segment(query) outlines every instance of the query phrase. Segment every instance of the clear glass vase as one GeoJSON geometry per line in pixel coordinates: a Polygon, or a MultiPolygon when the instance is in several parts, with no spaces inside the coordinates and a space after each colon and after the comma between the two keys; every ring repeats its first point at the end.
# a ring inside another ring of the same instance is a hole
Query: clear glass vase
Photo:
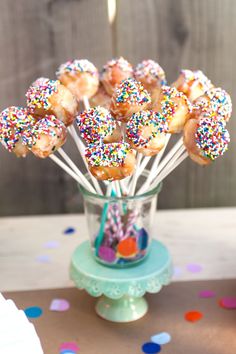
{"type": "MultiPolygon", "coordinates": [[[[158,195],[161,189],[161,184],[155,188],[144,194],[136,196],[132,196],[117,197],[114,190],[110,197],[94,194],[82,187],[80,187],[83,197],[85,213],[87,221],[92,253],[96,260],[106,266],[121,268],[134,265],[142,261],[148,256],[153,232],[153,221],[155,214],[158,195]]],[[[146,176],[145,170],[139,180],[139,185],[142,185],[146,176]]]]}

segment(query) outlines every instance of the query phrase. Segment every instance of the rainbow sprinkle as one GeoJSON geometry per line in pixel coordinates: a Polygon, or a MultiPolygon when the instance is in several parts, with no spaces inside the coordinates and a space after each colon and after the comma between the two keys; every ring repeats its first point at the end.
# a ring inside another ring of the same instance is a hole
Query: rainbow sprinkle
{"type": "Polygon", "coordinates": [[[135,70],[134,74],[136,79],[139,81],[145,80],[146,82],[151,84],[154,80],[160,82],[161,86],[166,85],[167,83],[164,70],[162,68],[158,63],[152,60],[143,60],[142,62],[138,64],[135,70]]]}
{"type": "Polygon", "coordinates": [[[92,108],[81,113],[77,118],[77,122],[80,132],[82,138],[89,144],[98,143],[107,136],[111,136],[116,127],[116,122],[108,110],[100,106],[92,108]]]}
{"type": "Polygon", "coordinates": [[[36,144],[41,135],[45,135],[53,137],[57,137],[60,138],[60,137],[65,135],[66,129],[65,125],[53,115],[48,115],[36,122],[36,124],[30,129],[28,129],[23,133],[22,138],[24,144],[30,149],[36,144]]]}
{"type": "Polygon", "coordinates": [[[200,84],[201,85],[204,92],[212,88],[213,86],[213,85],[209,79],[207,77],[201,70],[193,71],[185,69],[180,71],[180,74],[184,76],[184,79],[187,84],[191,84],[195,82],[200,84]]]}
{"type": "Polygon", "coordinates": [[[162,85],[161,106],[161,112],[167,121],[172,119],[177,110],[179,106],[177,102],[172,99],[174,99],[178,98],[184,100],[190,113],[192,110],[192,106],[190,102],[184,94],[176,89],[175,87],[163,86],[162,85]]]}
{"type": "Polygon", "coordinates": [[[101,75],[105,74],[107,72],[115,66],[121,70],[122,72],[126,72],[131,74],[129,75],[133,75],[133,69],[131,64],[126,60],[122,57],[118,57],[120,58],[114,58],[106,63],[103,67],[101,73],[101,75]]]}
{"type": "MultiPolygon", "coordinates": [[[[208,91],[204,94],[209,98],[209,108],[213,110],[217,115],[221,117],[225,120],[229,119],[232,113],[232,102],[229,94],[224,90],[220,88],[212,88],[212,89],[208,91]]],[[[203,105],[202,109],[207,111],[208,107],[203,105]]]]}
{"type": "Polygon", "coordinates": [[[51,104],[49,101],[50,98],[53,94],[58,92],[58,88],[60,84],[60,80],[49,80],[41,83],[36,86],[31,86],[28,90],[26,94],[27,100],[27,105],[31,112],[33,112],[37,109],[42,109],[47,110],[51,108],[51,104]]]}
{"type": "Polygon", "coordinates": [[[92,144],[87,147],[85,152],[85,156],[89,165],[99,167],[99,166],[106,167],[118,167],[123,165],[126,157],[129,152],[133,151],[128,143],[112,143],[108,144],[104,144],[100,145],[96,144],[92,144]]]}
{"type": "Polygon", "coordinates": [[[12,106],[7,108],[1,112],[0,117],[0,140],[3,145],[7,150],[11,152],[15,148],[16,144],[21,138],[23,133],[27,128],[31,128],[35,122],[35,119],[31,116],[26,108],[12,106]]]}
{"type": "Polygon", "coordinates": [[[86,59],[74,59],[76,60],[71,60],[66,62],[66,63],[61,64],[56,73],[57,77],[59,78],[63,75],[65,74],[76,75],[79,73],[88,73],[95,76],[98,76],[98,71],[96,67],[89,61],[86,59]]]}
{"type": "Polygon", "coordinates": [[[166,120],[161,114],[151,111],[140,111],[140,112],[133,114],[131,118],[127,124],[127,137],[134,145],[138,147],[142,146],[143,147],[147,147],[149,142],[154,138],[155,138],[161,133],[166,133],[168,129],[168,124],[167,126],[166,120]],[[150,136],[143,138],[143,127],[151,127],[152,131],[151,130],[150,136]]]}
{"type": "Polygon", "coordinates": [[[148,93],[141,84],[134,79],[133,78],[129,78],[127,79],[122,81],[120,85],[116,88],[115,93],[115,99],[117,104],[124,103],[128,103],[132,105],[142,105],[146,103],[150,103],[151,101],[150,95],[148,93]]]}
{"type": "Polygon", "coordinates": [[[201,150],[202,154],[213,161],[218,157],[224,154],[225,151],[227,151],[230,140],[229,132],[227,130],[223,121],[222,120],[212,119],[205,117],[200,120],[198,124],[198,128],[195,134],[196,142],[197,147],[201,150]]]}

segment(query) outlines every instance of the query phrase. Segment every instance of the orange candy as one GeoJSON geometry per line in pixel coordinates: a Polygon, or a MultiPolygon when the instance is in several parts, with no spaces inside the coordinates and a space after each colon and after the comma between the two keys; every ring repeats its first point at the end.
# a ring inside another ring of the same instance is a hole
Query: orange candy
{"type": "Polygon", "coordinates": [[[134,256],[138,251],[136,240],[133,238],[130,237],[126,239],[121,241],[120,242],[117,247],[117,252],[123,257],[127,257],[134,256]]]}

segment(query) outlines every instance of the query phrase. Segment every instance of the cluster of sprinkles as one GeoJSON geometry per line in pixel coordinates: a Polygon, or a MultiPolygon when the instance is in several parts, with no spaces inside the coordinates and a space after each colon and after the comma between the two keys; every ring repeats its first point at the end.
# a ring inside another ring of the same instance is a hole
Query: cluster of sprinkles
{"type": "Polygon", "coordinates": [[[89,144],[96,143],[100,143],[107,136],[111,135],[116,127],[116,123],[109,110],[106,109],[100,106],[98,106],[85,111],[78,115],[77,119],[77,123],[80,131],[81,137],[89,144]]]}
{"type": "Polygon", "coordinates": [[[60,81],[58,80],[45,80],[40,83],[36,86],[31,86],[28,90],[26,94],[27,100],[27,105],[29,109],[33,112],[37,109],[42,109],[47,110],[51,108],[50,98],[53,94],[58,92],[58,86],[60,85],[60,81]]]}
{"type": "Polygon", "coordinates": [[[227,121],[231,115],[232,113],[232,102],[230,97],[228,93],[224,90],[220,88],[215,88],[206,92],[206,96],[207,95],[209,99],[210,105],[214,112],[215,112],[225,120],[227,121]]]}
{"type": "Polygon", "coordinates": [[[195,134],[196,144],[197,146],[205,156],[213,161],[218,157],[224,154],[224,152],[228,149],[228,145],[230,141],[230,137],[228,132],[223,121],[221,120],[206,118],[207,117],[200,119],[198,124],[198,128],[195,134]]]}
{"type": "Polygon", "coordinates": [[[108,61],[103,67],[101,71],[101,75],[102,74],[108,71],[115,66],[117,66],[121,71],[129,73],[132,75],[133,73],[133,69],[131,64],[126,60],[122,57],[118,57],[120,58],[114,58],[108,61]]]}
{"type": "Polygon", "coordinates": [[[160,80],[161,87],[162,86],[167,84],[167,83],[164,70],[162,68],[159,64],[152,60],[145,60],[140,63],[137,66],[135,70],[135,77],[138,81],[143,79],[147,80],[147,82],[151,84],[154,80],[160,80]]]}
{"type": "Polygon", "coordinates": [[[129,152],[132,151],[129,144],[127,143],[111,143],[109,144],[98,145],[96,144],[92,144],[87,147],[85,152],[85,156],[88,162],[91,166],[116,167],[123,166],[126,157],[129,152]]]}
{"type": "Polygon", "coordinates": [[[27,128],[31,129],[36,120],[31,116],[26,108],[12,106],[7,108],[1,112],[0,117],[0,140],[4,147],[11,152],[15,147],[16,143],[21,139],[23,133],[27,128]]]}
{"type": "Polygon", "coordinates": [[[191,104],[185,95],[174,87],[164,86],[162,86],[162,93],[163,97],[161,101],[161,110],[163,115],[167,120],[171,118],[175,113],[178,107],[178,106],[177,102],[173,99],[178,98],[184,100],[189,110],[190,113],[192,109],[192,108],[191,104]]]}
{"type": "Polygon", "coordinates": [[[139,82],[132,78],[128,78],[128,79],[122,81],[121,85],[115,89],[115,96],[117,104],[121,103],[125,103],[141,105],[151,102],[151,99],[149,94],[139,82]]]}
{"type": "Polygon", "coordinates": [[[135,145],[138,147],[139,146],[147,147],[148,143],[154,138],[158,136],[158,134],[162,133],[166,133],[168,130],[168,126],[165,118],[159,113],[154,112],[146,110],[147,111],[141,111],[137,113],[133,114],[131,118],[127,124],[127,129],[126,131],[128,139],[135,145]],[[151,132],[149,136],[143,136],[143,129],[146,127],[151,127],[151,132]]]}
{"type": "Polygon", "coordinates": [[[65,129],[65,125],[54,116],[52,115],[47,115],[36,123],[34,126],[29,129],[25,130],[22,136],[23,143],[30,149],[36,144],[37,140],[41,135],[45,135],[53,137],[57,137],[55,136],[61,137],[63,132],[65,129]]]}
{"type": "Polygon", "coordinates": [[[81,60],[76,59],[75,60],[71,60],[61,65],[60,66],[57,71],[56,74],[59,78],[66,73],[72,75],[72,76],[77,74],[78,73],[89,73],[92,75],[98,75],[98,73],[97,69],[91,62],[86,59],[79,59],[81,60]]]}
{"type": "Polygon", "coordinates": [[[189,85],[191,83],[196,84],[200,84],[205,92],[213,87],[213,85],[209,79],[205,76],[201,70],[194,71],[188,70],[184,69],[186,70],[181,70],[180,73],[184,76],[185,80],[189,85]]]}

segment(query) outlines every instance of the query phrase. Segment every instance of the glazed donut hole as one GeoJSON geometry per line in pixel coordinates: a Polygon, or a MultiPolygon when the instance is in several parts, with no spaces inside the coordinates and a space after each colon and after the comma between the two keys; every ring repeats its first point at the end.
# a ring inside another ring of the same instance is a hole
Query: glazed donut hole
{"type": "Polygon", "coordinates": [[[217,158],[222,155],[227,151],[230,140],[229,132],[227,130],[223,121],[219,119],[212,119],[208,117],[204,117],[200,119],[190,119],[186,124],[184,128],[183,142],[188,152],[190,158],[195,162],[201,165],[208,165],[217,158]]]}
{"type": "Polygon", "coordinates": [[[82,139],[84,139],[87,144],[100,143],[98,142],[109,143],[118,142],[122,140],[122,135],[121,130],[116,120],[112,116],[110,112],[106,108],[99,106],[84,111],[78,115],[76,120],[78,128],[80,132],[82,139]]]}
{"type": "Polygon", "coordinates": [[[99,85],[99,74],[97,69],[92,63],[85,59],[76,59],[72,61],[68,61],[60,66],[56,73],[57,77],[61,82],[62,84],[66,86],[77,99],[78,101],[83,100],[84,97],[90,98],[95,95],[98,89],[99,85]]]}
{"type": "Polygon", "coordinates": [[[100,74],[100,79],[104,87],[106,92],[111,96],[116,88],[122,81],[133,77],[133,68],[131,64],[126,60],[122,57],[118,57],[120,58],[115,58],[107,62],[103,67],[100,74]]]}
{"type": "Polygon", "coordinates": [[[17,157],[25,157],[29,152],[28,148],[24,144],[22,139],[22,135],[26,129],[31,129],[35,123],[35,119],[29,112],[26,108],[20,107],[12,106],[3,110],[0,114],[0,140],[2,144],[9,152],[13,152],[17,157]]]}
{"type": "Polygon", "coordinates": [[[135,154],[128,143],[112,143],[108,144],[92,144],[87,147],[85,152],[85,156],[88,164],[89,169],[93,176],[100,180],[107,180],[109,181],[120,180],[132,175],[135,169],[135,154]]]}
{"type": "Polygon", "coordinates": [[[168,125],[168,132],[172,134],[179,133],[183,130],[184,126],[189,118],[192,110],[192,106],[187,98],[183,93],[178,91],[176,88],[167,86],[162,86],[159,98],[153,105],[152,109],[156,112],[163,116],[166,121],[168,125]]]}
{"type": "Polygon", "coordinates": [[[65,143],[66,139],[67,131],[65,125],[53,115],[48,115],[43,118],[35,123],[34,127],[24,131],[22,136],[23,142],[34,155],[40,158],[46,158],[60,148],[65,143]]]}
{"type": "Polygon", "coordinates": [[[147,108],[151,101],[151,98],[149,94],[139,82],[132,78],[123,81],[117,88],[112,96],[110,109],[113,115],[117,120],[122,122],[126,122],[130,119],[131,115],[139,111],[147,108]]]}
{"type": "Polygon", "coordinates": [[[31,113],[38,118],[40,118],[51,114],[56,116],[60,120],[67,126],[72,124],[78,111],[78,104],[75,98],[68,89],[57,80],[49,80],[36,86],[31,86],[28,90],[26,94],[27,100],[27,106],[31,113]]]}
{"type": "Polygon", "coordinates": [[[187,70],[181,70],[178,79],[170,86],[174,87],[179,91],[183,92],[192,103],[195,99],[196,99],[204,94],[205,92],[213,87],[213,85],[211,82],[203,72],[199,70],[195,71],[187,70]]]}
{"type": "Polygon", "coordinates": [[[127,140],[133,149],[142,154],[146,156],[151,156],[155,155],[164,147],[166,140],[166,134],[168,127],[164,118],[158,113],[151,111],[140,111],[140,112],[133,114],[126,126],[126,134],[127,140]]]}
{"type": "Polygon", "coordinates": [[[111,108],[110,107],[111,101],[111,96],[107,93],[102,84],[103,83],[100,83],[97,91],[94,96],[91,97],[90,102],[90,106],[92,107],[101,106],[107,109],[111,108]]]}

